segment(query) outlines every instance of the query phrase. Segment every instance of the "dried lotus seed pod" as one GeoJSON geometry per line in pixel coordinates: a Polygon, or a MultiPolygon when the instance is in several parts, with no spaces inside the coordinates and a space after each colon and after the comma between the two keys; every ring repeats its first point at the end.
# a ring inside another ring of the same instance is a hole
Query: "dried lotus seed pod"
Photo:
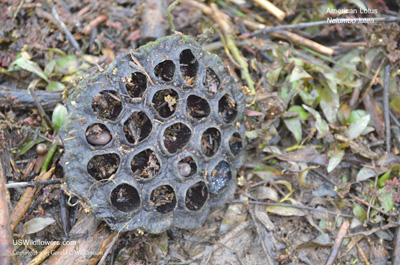
{"type": "Polygon", "coordinates": [[[81,197],[99,219],[104,219],[113,230],[123,231],[141,229],[154,233],[159,233],[173,227],[192,229],[202,225],[213,207],[222,206],[232,195],[236,186],[236,170],[243,164],[245,143],[243,118],[244,98],[227,69],[218,56],[207,53],[190,37],[183,35],[175,35],[163,38],[141,47],[137,50],[120,55],[104,72],[98,73],[82,81],[68,99],[67,106],[69,115],[59,132],[65,147],[63,164],[67,177],[67,183],[71,192],[81,197]]]}

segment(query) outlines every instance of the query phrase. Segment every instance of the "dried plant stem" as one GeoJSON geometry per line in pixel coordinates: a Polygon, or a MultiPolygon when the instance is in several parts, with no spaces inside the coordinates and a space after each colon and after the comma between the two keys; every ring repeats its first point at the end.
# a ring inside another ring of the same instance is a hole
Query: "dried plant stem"
{"type": "Polygon", "coordinates": [[[330,254],[325,264],[326,265],[331,265],[335,263],[337,255],[342,244],[343,240],[347,233],[350,225],[351,224],[347,221],[345,221],[341,226],[336,239],[333,246],[330,254]]]}
{"type": "Polygon", "coordinates": [[[272,14],[273,15],[280,20],[284,20],[285,16],[286,16],[285,12],[284,12],[273,4],[267,0],[252,0],[257,3],[262,7],[272,14]]]}
{"type": "Polygon", "coordinates": [[[80,47],[78,43],[73,36],[66,26],[65,24],[60,18],[56,9],[55,8],[53,3],[52,0],[47,0],[48,5],[51,7],[52,13],[53,16],[57,23],[61,28],[66,36],[66,37],[71,44],[77,52],[80,52],[80,47]]]}
{"type": "Polygon", "coordinates": [[[39,112],[39,113],[45,121],[49,128],[54,129],[53,125],[50,119],[45,112],[36,93],[35,89],[40,80],[39,80],[35,82],[33,86],[29,87],[28,89],[36,105],[39,112]]]}
{"type": "Polygon", "coordinates": [[[246,82],[248,86],[250,93],[254,95],[255,93],[254,82],[251,76],[250,75],[248,68],[248,64],[240,53],[239,50],[235,44],[232,34],[228,34],[225,36],[228,49],[231,51],[233,57],[238,63],[241,67],[241,71],[242,77],[246,82]]]}
{"type": "Polygon", "coordinates": [[[390,153],[391,145],[391,132],[390,128],[391,126],[390,119],[389,98],[389,90],[390,70],[390,65],[389,63],[385,66],[384,83],[384,91],[383,95],[384,111],[385,129],[386,131],[385,135],[386,137],[386,149],[387,153],[390,153]]]}
{"type": "Polygon", "coordinates": [[[183,1],[181,0],[175,0],[168,8],[167,10],[166,17],[169,24],[170,29],[172,33],[174,33],[176,32],[175,28],[171,14],[172,10],[179,4],[183,1]]]}

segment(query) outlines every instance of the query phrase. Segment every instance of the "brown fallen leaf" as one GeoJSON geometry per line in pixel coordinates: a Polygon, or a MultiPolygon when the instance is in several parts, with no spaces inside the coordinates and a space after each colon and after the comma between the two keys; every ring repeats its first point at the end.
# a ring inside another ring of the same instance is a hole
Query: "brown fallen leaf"
{"type": "Polygon", "coordinates": [[[327,155],[325,154],[320,154],[315,148],[311,146],[307,146],[307,147],[301,149],[297,151],[289,153],[285,155],[276,155],[276,157],[282,160],[293,162],[310,162],[315,163],[321,165],[327,165],[329,160],[327,155]]]}

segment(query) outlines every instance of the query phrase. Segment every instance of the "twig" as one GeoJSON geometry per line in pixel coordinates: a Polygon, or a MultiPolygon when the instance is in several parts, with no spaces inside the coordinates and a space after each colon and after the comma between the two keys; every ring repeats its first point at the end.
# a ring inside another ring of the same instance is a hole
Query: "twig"
{"type": "Polygon", "coordinates": [[[334,264],[335,261],[340,248],[342,244],[344,238],[348,231],[349,227],[349,222],[347,221],[345,221],[341,226],[333,246],[330,254],[325,264],[326,265],[330,265],[334,264]]]}
{"type": "MultiPolygon", "coordinates": [[[[251,36],[254,36],[258,34],[262,34],[274,32],[278,32],[283,30],[294,29],[298,29],[316,26],[322,25],[345,24],[349,24],[349,22],[353,23],[361,23],[366,20],[364,19],[366,18],[340,18],[337,20],[328,20],[312,22],[294,24],[292,25],[287,25],[272,27],[266,27],[263,29],[258,30],[252,33],[251,36]]],[[[367,19],[372,19],[376,22],[395,22],[400,21],[400,17],[388,17],[384,18],[369,18],[367,19]]]]}
{"type": "Polygon", "coordinates": [[[57,249],[60,245],[58,241],[51,241],[53,242],[49,245],[38,254],[35,258],[30,261],[27,265],[36,265],[40,264],[57,249]]]}
{"type": "Polygon", "coordinates": [[[140,67],[140,68],[144,73],[151,84],[152,86],[156,86],[155,85],[150,76],[141,64],[132,53],[130,54],[132,59],[136,65],[140,67]]]}
{"type": "Polygon", "coordinates": [[[390,119],[389,98],[389,90],[390,70],[390,65],[389,63],[385,66],[384,83],[383,103],[384,105],[384,116],[386,131],[386,149],[387,153],[390,153],[391,143],[390,119]]]}
{"type": "Polygon", "coordinates": [[[171,3],[167,10],[166,17],[169,24],[170,29],[173,34],[177,33],[176,32],[175,28],[171,14],[172,10],[179,4],[183,1],[181,0],[176,0],[172,3],[171,3]]]}
{"type": "Polygon", "coordinates": [[[369,236],[379,231],[384,230],[391,229],[389,228],[399,227],[399,224],[397,223],[390,223],[386,225],[385,225],[382,227],[373,228],[373,229],[366,231],[357,232],[352,234],[349,234],[345,237],[347,238],[354,237],[360,235],[369,236]]]}
{"type": "Polygon", "coordinates": [[[83,28],[81,32],[86,35],[89,35],[95,27],[96,27],[100,24],[106,21],[107,21],[108,17],[107,15],[99,15],[83,28]]]}
{"type": "Polygon", "coordinates": [[[166,0],[147,0],[142,13],[142,23],[143,23],[141,31],[141,40],[142,44],[151,41],[155,40],[166,35],[165,19],[166,13],[165,15],[165,11],[167,4],[168,4],[166,0]]]}
{"type": "MultiPolygon", "coordinates": [[[[0,98],[8,99],[6,98],[15,99],[19,102],[15,102],[11,105],[12,109],[23,109],[32,108],[37,106],[31,95],[27,94],[25,89],[9,89],[8,87],[0,85],[0,98]]],[[[62,91],[35,91],[39,99],[40,103],[44,110],[52,110],[56,105],[58,103],[62,102],[62,91]]],[[[5,108],[10,106],[6,102],[0,101],[0,108],[5,108]]]]}
{"type": "Polygon", "coordinates": [[[9,183],[5,184],[5,186],[7,189],[16,188],[35,187],[41,186],[44,185],[59,184],[63,182],[63,180],[61,179],[52,179],[54,180],[40,181],[21,182],[9,183]]]}
{"type": "Polygon", "coordinates": [[[318,209],[306,206],[300,205],[291,204],[279,203],[273,203],[265,202],[253,201],[237,200],[233,200],[232,203],[242,203],[259,204],[269,206],[279,206],[288,207],[306,210],[314,211],[328,214],[335,215],[339,215],[344,217],[353,218],[354,218],[354,216],[346,214],[333,212],[333,211],[318,209]]]}
{"type": "Polygon", "coordinates": [[[119,237],[120,234],[118,232],[114,237],[113,239],[107,248],[102,257],[98,263],[100,265],[102,265],[104,262],[107,256],[111,250],[115,243],[119,237]]]}
{"type": "MultiPolygon", "coordinates": [[[[318,53],[324,54],[327,55],[331,55],[335,52],[334,51],[333,49],[320,44],[311,40],[305,38],[297,34],[287,31],[282,31],[278,32],[273,32],[267,33],[270,35],[274,37],[289,40],[300,45],[302,45],[314,50],[318,53]]],[[[248,20],[244,20],[244,23],[250,28],[254,30],[259,29],[263,29],[267,27],[265,25],[256,23],[248,20]]]]}
{"type": "Polygon", "coordinates": [[[273,15],[280,20],[284,20],[286,16],[285,12],[284,12],[273,4],[267,0],[252,0],[257,3],[262,7],[272,14],[273,15]]]}
{"type": "Polygon", "coordinates": [[[389,216],[391,215],[383,211],[366,201],[350,193],[349,192],[349,196],[355,200],[365,205],[366,206],[370,207],[375,210],[387,216],[389,216]]]}
{"type": "MultiPolygon", "coordinates": [[[[375,82],[376,79],[380,71],[386,60],[387,59],[383,58],[380,64],[375,72],[374,76],[372,77],[366,89],[364,90],[360,100],[359,103],[363,101],[369,92],[370,89],[375,82]]],[[[355,109],[357,106],[356,104],[355,109]]]]}
{"type": "Polygon", "coordinates": [[[396,125],[400,127],[400,123],[397,119],[397,117],[390,112],[390,117],[391,115],[392,120],[396,125]]]}
{"type": "Polygon", "coordinates": [[[370,265],[370,264],[364,252],[361,247],[357,244],[356,246],[357,246],[358,251],[359,251],[361,256],[363,260],[366,265],[370,265]]]}
{"type": "MultiPolygon", "coordinates": [[[[2,147],[0,142],[0,208],[2,212],[0,216],[0,235],[1,233],[0,242],[0,253],[3,253],[0,256],[0,264],[12,264],[11,260],[13,251],[12,236],[10,225],[9,204],[8,206],[7,194],[5,186],[6,177],[4,173],[3,164],[3,155],[5,151],[2,147]]],[[[5,135],[0,135],[3,136],[5,135]]]]}
{"type": "MultiPolygon", "coordinates": [[[[40,187],[28,187],[23,194],[17,204],[14,208],[10,216],[10,222],[11,230],[14,231],[23,216],[24,215],[31,204],[36,194],[40,189],[40,187]]],[[[44,172],[43,172],[38,176],[35,179],[35,181],[44,181],[50,178],[53,173],[55,172],[55,168],[54,167],[49,170],[50,171],[44,172]]]]}
{"type": "Polygon", "coordinates": [[[66,36],[66,37],[71,44],[78,53],[80,53],[80,47],[78,43],[73,36],[66,26],[65,24],[60,18],[56,9],[55,8],[53,3],[52,0],[47,0],[48,5],[51,7],[53,17],[61,28],[66,36]]]}
{"type": "Polygon", "coordinates": [[[37,80],[32,86],[28,88],[29,91],[36,105],[40,115],[44,118],[45,121],[49,128],[54,129],[53,125],[49,117],[48,117],[40,103],[40,101],[36,93],[35,89],[40,80],[37,80]]]}

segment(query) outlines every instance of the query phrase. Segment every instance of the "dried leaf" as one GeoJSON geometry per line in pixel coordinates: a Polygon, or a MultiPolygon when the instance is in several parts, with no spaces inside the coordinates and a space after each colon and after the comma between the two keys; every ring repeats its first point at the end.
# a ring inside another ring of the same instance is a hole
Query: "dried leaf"
{"type": "Polygon", "coordinates": [[[261,205],[256,205],[255,210],[254,212],[257,219],[270,231],[275,229],[275,227],[269,217],[265,207],[261,205]]]}
{"type": "Polygon", "coordinates": [[[278,192],[277,194],[276,190],[270,187],[261,186],[259,187],[258,187],[254,193],[255,197],[260,200],[264,200],[267,199],[277,202],[279,199],[278,192]]]}
{"type": "Polygon", "coordinates": [[[376,174],[375,170],[372,169],[367,167],[363,167],[357,174],[356,179],[357,182],[359,182],[370,178],[375,176],[376,174]]]}
{"type": "Polygon", "coordinates": [[[287,206],[267,206],[267,210],[268,212],[283,216],[304,216],[305,214],[302,210],[295,208],[287,206]]]}
{"type": "Polygon", "coordinates": [[[23,225],[24,230],[26,233],[27,234],[32,234],[38,232],[42,230],[48,226],[54,223],[56,221],[52,218],[37,217],[30,220],[23,225]]]}
{"type": "Polygon", "coordinates": [[[307,147],[301,149],[297,151],[292,152],[285,155],[276,155],[276,157],[282,160],[293,162],[310,162],[315,163],[321,165],[326,165],[328,161],[327,156],[319,153],[315,148],[311,146],[307,146],[307,147]]]}

